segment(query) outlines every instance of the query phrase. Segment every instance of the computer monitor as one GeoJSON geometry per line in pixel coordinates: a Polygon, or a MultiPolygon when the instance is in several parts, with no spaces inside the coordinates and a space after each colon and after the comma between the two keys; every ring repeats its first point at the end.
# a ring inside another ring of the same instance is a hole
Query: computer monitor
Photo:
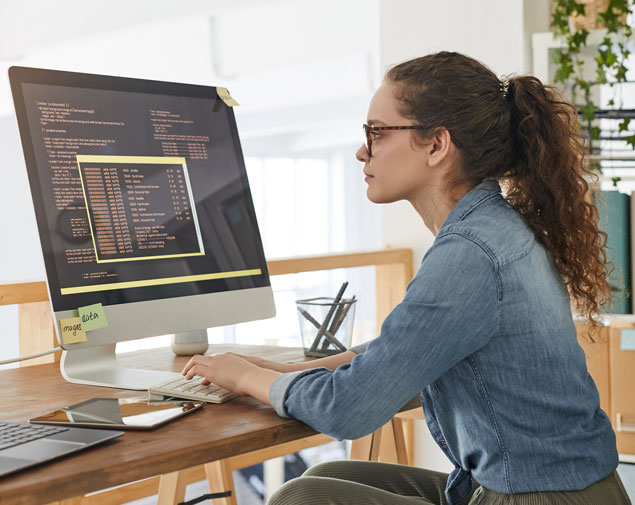
{"type": "Polygon", "coordinates": [[[11,66],[9,74],[43,254],[58,341],[64,350],[61,365],[62,375],[70,382],[141,390],[164,379],[167,373],[121,367],[115,356],[115,344],[120,341],[208,328],[275,316],[272,291],[233,112],[213,87],[11,66]],[[69,343],[62,338],[59,321],[78,316],[78,308],[101,303],[109,326],[87,332],[85,342],[69,343]]]}

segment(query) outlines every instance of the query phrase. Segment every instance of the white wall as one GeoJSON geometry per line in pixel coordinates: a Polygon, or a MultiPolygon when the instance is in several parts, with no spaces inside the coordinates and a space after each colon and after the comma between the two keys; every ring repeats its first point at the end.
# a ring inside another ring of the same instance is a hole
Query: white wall
{"type": "MultiPolygon", "coordinates": [[[[379,50],[380,68],[383,72],[389,66],[411,58],[442,50],[462,52],[484,63],[499,75],[531,72],[531,32],[548,30],[549,18],[549,1],[545,0],[449,0],[442,2],[407,0],[380,0],[380,46],[379,50]]],[[[414,265],[416,269],[434,238],[413,209],[405,201],[382,207],[382,240],[384,245],[413,248],[414,253],[414,265]]],[[[415,421],[415,435],[416,439],[415,464],[441,471],[452,471],[452,466],[434,442],[423,421],[415,421]]]]}
{"type": "Polygon", "coordinates": [[[96,34],[128,27],[135,27],[158,20],[182,17],[190,13],[206,14],[222,12],[232,7],[254,4],[260,0],[234,0],[227,2],[220,0],[188,0],[187,3],[170,0],[110,0],[106,3],[95,3],[82,0],[62,0],[55,2],[44,0],[22,0],[18,2],[3,0],[0,4],[0,60],[12,60],[17,61],[49,45],[55,46],[70,41],[82,40],[96,34]]]}
{"type": "Polygon", "coordinates": [[[32,280],[41,280],[45,276],[39,238],[37,232],[33,207],[31,200],[27,177],[15,117],[11,116],[0,116],[0,146],[14,146],[14,149],[5,148],[1,149],[0,160],[0,200],[2,236],[0,243],[0,282],[32,280]]]}
{"type": "MultiPolygon", "coordinates": [[[[15,118],[11,116],[0,116],[0,146],[6,144],[15,145],[14,149],[0,149],[0,237],[0,283],[9,283],[14,281],[42,280],[45,275],[39,239],[35,223],[35,218],[22,156],[15,118]]],[[[18,315],[16,306],[0,306],[0,360],[17,356],[19,352],[18,339],[18,315]]],[[[0,365],[0,369],[12,367],[16,365],[0,365]]]]}

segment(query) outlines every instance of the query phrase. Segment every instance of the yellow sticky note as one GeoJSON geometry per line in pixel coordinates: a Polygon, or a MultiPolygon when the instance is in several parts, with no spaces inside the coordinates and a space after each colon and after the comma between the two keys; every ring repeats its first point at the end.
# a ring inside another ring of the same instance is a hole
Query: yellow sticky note
{"type": "Polygon", "coordinates": [[[87,341],[86,333],[82,328],[81,319],[77,317],[68,318],[59,320],[62,340],[64,344],[72,344],[87,341]]]}
{"type": "Polygon", "coordinates": [[[102,304],[100,303],[78,308],[78,315],[81,321],[82,329],[85,331],[91,331],[108,326],[107,319],[102,304]]]}
{"type": "Polygon", "coordinates": [[[239,103],[233,98],[231,96],[227,88],[221,87],[217,87],[217,93],[219,97],[225,104],[231,107],[234,106],[239,106],[239,103]]]}

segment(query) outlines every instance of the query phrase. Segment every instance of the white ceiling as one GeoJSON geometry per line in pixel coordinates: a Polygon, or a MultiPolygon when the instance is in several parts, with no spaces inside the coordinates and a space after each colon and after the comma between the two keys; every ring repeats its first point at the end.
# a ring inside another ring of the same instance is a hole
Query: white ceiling
{"type": "Polygon", "coordinates": [[[0,60],[9,61],[19,60],[30,53],[44,48],[50,44],[57,44],[85,36],[174,17],[215,14],[251,4],[279,3],[281,0],[201,0],[176,1],[172,0],[113,0],[103,1],[69,0],[0,0],[0,60]]]}

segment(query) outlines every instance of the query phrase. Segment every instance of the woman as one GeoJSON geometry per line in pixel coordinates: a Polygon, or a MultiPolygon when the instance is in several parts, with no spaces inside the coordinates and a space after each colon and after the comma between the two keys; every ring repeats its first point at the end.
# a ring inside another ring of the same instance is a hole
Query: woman
{"type": "Polygon", "coordinates": [[[369,199],[378,204],[407,199],[436,237],[401,303],[388,316],[377,339],[345,353],[307,364],[285,365],[231,354],[192,358],[183,372],[188,378],[197,375],[232,390],[271,404],[281,416],[295,417],[338,439],[354,439],[378,429],[414,396],[419,393],[430,432],[455,467],[450,476],[422,469],[377,463],[346,461],[317,465],[300,478],[286,484],[271,498],[271,504],[346,503],[375,504],[626,504],[630,502],[615,470],[618,462],[614,432],[607,416],[600,408],[598,392],[586,368],[585,356],[577,341],[570,302],[591,321],[611,292],[606,280],[605,235],[597,230],[597,211],[586,199],[588,190],[575,109],[553,89],[528,76],[500,80],[479,62],[458,53],[443,52],[411,60],[391,68],[371,101],[365,130],[367,141],[356,154],[364,164],[369,199]]]}

